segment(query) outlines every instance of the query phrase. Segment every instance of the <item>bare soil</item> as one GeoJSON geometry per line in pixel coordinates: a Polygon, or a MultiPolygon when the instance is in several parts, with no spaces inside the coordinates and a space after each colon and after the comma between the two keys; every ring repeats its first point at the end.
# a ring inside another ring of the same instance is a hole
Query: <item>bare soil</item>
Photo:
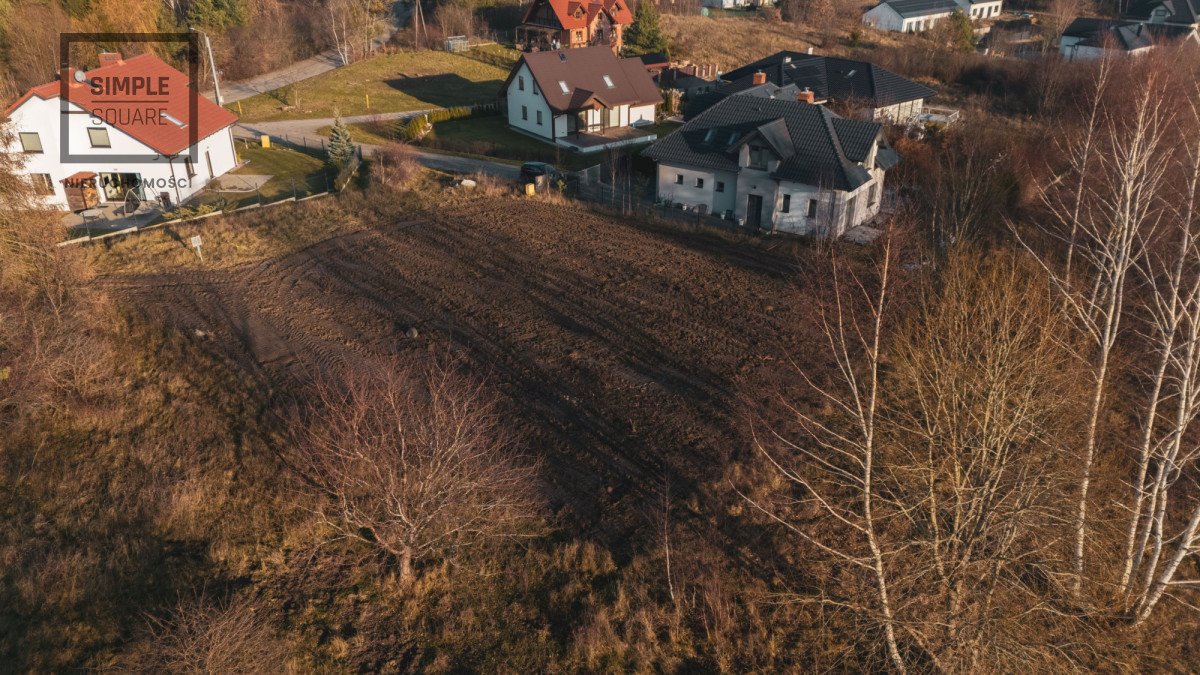
{"type": "Polygon", "coordinates": [[[750,441],[740,433],[746,405],[783,371],[799,342],[812,343],[812,299],[797,285],[798,261],[811,254],[794,243],[778,240],[735,241],[730,235],[625,222],[570,206],[507,198],[489,198],[450,205],[438,214],[336,236],[293,253],[225,269],[109,277],[118,294],[152,318],[210,345],[211,349],[277,388],[333,366],[372,368],[381,357],[408,350],[451,351],[498,388],[511,406],[512,418],[530,451],[543,457],[557,508],[613,536],[645,524],[636,508],[670,473],[674,491],[715,478],[731,456],[747,451],[750,441]]]}

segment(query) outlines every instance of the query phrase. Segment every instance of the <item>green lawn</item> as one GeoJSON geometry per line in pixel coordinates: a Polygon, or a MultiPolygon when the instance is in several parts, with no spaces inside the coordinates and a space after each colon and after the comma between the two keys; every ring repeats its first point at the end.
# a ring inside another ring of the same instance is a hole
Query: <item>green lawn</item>
{"type": "Polygon", "coordinates": [[[287,198],[294,195],[302,196],[327,191],[324,161],[316,155],[278,146],[263,149],[260,145],[238,141],[237,148],[239,158],[247,164],[229,173],[233,176],[242,175],[269,175],[273,177],[254,192],[206,190],[197,200],[197,204],[217,204],[241,206],[261,201],[265,203],[287,198]]]}
{"type": "Polygon", "coordinates": [[[455,54],[437,51],[419,51],[375,56],[280,89],[226,106],[248,121],[334,117],[336,111],[344,116],[467,105],[495,100],[508,73],[507,69],[455,54]]]}
{"type": "MultiPolygon", "coordinates": [[[[552,163],[569,170],[581,169],[602,162],[602,155],[577,153],[565,150],[557,151],[553,146],[510,129],[503,114],[470,118],[435,123],[433,132],[414,144],[436,151],[459,155],[481,157],[503,162],[521,163],[527,161],[542,161],[552,163]]],[[[395,140],[399,124],[393,120],[352,124],[348,125],[352,137],[357,143],[384,144],[395,140]]],[[[671,122],[660,122],[649,128],[661,138],[681,125],[671,122]]],[[[319,132],[327,135],[330,130],[326,127],[319,132]]],[[[640,150],[643,146],[638,146],[630,150],[640,150]]]]}

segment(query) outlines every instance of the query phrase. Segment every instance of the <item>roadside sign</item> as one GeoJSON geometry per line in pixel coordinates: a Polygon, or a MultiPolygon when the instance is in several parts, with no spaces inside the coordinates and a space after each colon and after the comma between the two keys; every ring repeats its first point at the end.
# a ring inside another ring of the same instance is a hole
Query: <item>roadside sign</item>
{"type": "Polygon", "coordinates": [[[202,252],[202,239],[200,235],[195,235],[190,238],[191,246],[194,248],[202,263],[204,259],[202,252]]]}

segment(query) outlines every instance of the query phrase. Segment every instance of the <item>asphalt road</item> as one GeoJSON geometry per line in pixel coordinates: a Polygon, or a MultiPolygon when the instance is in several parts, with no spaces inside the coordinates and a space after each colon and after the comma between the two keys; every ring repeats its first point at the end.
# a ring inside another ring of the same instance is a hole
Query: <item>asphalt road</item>
{"type": "MultiPolygon", "coordinates": [[[[333,118],[240,123],[235,128],[235,137],[255,139],[263,134],[282,140],[286,137],[289,142],[296,143],[306,138],[318,143],[321,139],[328,140],[327,136],[318,133],[319,129],[333,124],[333,118]]],[[[520,167],[508,164],[481,159],[416,150],[416,158],[423,166],[452,173],[471,174],[478,172],[508,180],[518,180],[520,167]]],[[[349,123],[383,119],[404,119],[421,114],[425,111],[401,112],[343,118],[343,122],[349,123]]],[[[371,157],[381,146],[369,144],[361,144],[364,156],[371,157]]]]}

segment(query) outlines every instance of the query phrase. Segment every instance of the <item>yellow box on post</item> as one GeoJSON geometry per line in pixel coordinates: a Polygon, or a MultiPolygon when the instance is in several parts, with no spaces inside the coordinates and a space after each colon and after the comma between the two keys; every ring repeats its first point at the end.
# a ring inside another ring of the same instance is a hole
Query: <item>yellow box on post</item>
{"type": "Polygon", "coordinates": [[[260,136],[261,148],[270,148],[271,146],[270,137],[267,135],[260,136]]]}
{"type": "Polygon", "coordinates": [[[525,192],[526,196],[535,196],[536,187],[534,183],[525,183],[525,192]]]}

